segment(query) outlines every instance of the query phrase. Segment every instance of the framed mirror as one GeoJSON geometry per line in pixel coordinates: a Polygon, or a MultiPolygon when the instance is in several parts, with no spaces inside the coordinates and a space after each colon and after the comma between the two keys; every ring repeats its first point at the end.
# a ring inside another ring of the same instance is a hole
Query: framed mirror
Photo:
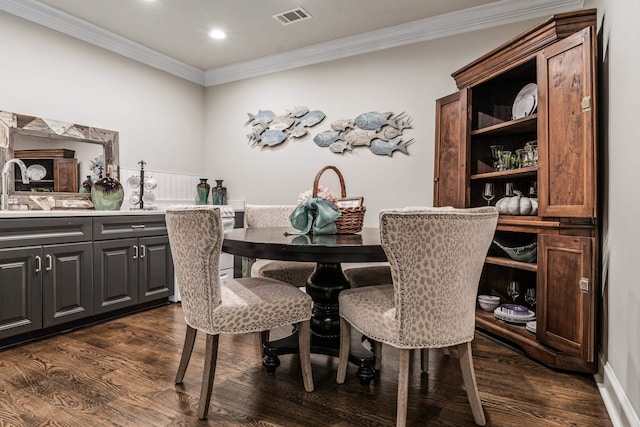
{"type": "Polygon", "coordinates": [[[93,182],[106,174],[119,180],[119,161],[118,132],[82,125],[8,112],[0,111],[0,167],[10,158],[19,158],[25,163],[30,180],[30,184],[23,184],[16,172],[12,172],[9,178],[8,193],[14,208],[18,207],[31,210],[46,209],[91,207],[89,194],[79,192],[83,181],[89,179],[93,182]]]}

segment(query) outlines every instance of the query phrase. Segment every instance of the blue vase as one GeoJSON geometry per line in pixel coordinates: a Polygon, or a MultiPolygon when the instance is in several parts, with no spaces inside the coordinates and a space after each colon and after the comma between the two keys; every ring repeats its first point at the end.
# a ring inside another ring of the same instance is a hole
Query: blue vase
{"type": "Polygon", "coordinates": [[[212,205],[227,205],[227,188],[222,186],[223,180],[216,180],[216,187],[212,191],[212,205]]]}
{"type": "Polygon", "coordinates": [[[96,181],[91,187],[91,199],[96,210],[120,210],[124,197],[124,190],[119,181],[111,177],[107,173],[107,176],[96,181]]]}
{"type": "Polygon", "coordinates": [[[204,205],[208,204],[208,200],[210,188],[210,186],[207,182],[207,178],[200,178],[200,183],[197,184],[197,205],[204,205]]]}

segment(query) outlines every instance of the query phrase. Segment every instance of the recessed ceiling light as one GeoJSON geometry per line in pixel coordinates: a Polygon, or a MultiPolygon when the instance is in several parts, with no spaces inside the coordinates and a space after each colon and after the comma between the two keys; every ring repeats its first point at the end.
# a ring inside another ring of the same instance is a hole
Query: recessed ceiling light
{"type": "Polygon", "coordinates": [[[223,31],[219,29],[214,29],[209,32],[209,36],[212,38],[217,39],[225,39],[226,37],[226,33],[223,31]]]}

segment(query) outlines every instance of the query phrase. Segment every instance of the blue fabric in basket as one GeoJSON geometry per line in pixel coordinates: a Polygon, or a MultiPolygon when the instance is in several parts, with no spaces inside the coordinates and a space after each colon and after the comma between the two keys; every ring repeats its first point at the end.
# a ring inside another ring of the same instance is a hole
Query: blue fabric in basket
{"type": "MultiPolygon", "coordinates": [[[[337,234],[337,229],[334,221],[341,215],[339,208],[332,202],[326,199],[317,197],[319,198],[310,198],[296,207],[289,217],[293,227],[300,231],[300,234],[306,234],[311,231],[315,234],[337,234]],[[316,214],[314,222],[314,211],[316,214]]],[[[288,234],[297,234],[295,233],[285,233],[288,234]]]]}

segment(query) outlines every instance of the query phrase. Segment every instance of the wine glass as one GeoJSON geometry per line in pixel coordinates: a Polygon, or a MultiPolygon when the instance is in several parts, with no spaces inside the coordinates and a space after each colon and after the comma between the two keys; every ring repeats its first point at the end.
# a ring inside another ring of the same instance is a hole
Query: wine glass
{"type": "Polygon", "coordinates": [[[534,288],[527,288],[525,292],[525,298],[526,302],[532,306],[536,305],[536,289],[534,288]]]}
{"type": "Polygon", "coordinates": [[[484,186],[482,197],[487,201],[487,205],[490,205],[491,201],[495,198],[495,191],[494,184],[492,183],[485,183],[484,186]]]}
{"type": "Polygon", "coordinates": [[[520,294],[520,286],[518,282],[516,281],[510,281],[507,286],[507,294],[513,299],[514,305],[516,301],[516,299],[520,294]]]}

